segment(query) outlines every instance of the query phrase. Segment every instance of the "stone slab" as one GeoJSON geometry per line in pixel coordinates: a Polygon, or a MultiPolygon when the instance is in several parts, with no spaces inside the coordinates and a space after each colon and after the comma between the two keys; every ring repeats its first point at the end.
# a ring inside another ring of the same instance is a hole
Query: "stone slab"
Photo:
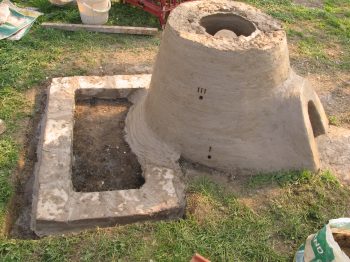
{"type": "Polygon", "coordinates": [[[38,160],[36,166],[33,199],[32,229],[39,236],[69,232],[99,226],[110,226],[146,220],[169,219],[175,219],[183,216],[185,201],[184,186],[181,180],[181,170],[173,166],[158,166],[147,161],[141,161],[145,183],[140,189],[121,190],[98,192],[75,192],[71,180],[73,149],[72,145],[73,141],[74,109],[76,99],[85,99],[93,97],[100,98],[127,98],[132,102],[133,95],[138,92],[144,93],[150,84],[151,75],[119,75],[101,77],[85,76],[57,78],[53,79],[48,94],[48,102],[45,116],[42,122],[42,133],[37,152],[38,160]]]}
{"type": "Polygon", "coordinates": [[[341,181],[347,185],[350,185],[350,130],[343,128],[334,126],[330,126],[328,133],[325,135],[317,137],[317,142],[320,154],[321,164],[321,168],[324,170],[329,170],[333,172],[341,181]]]}

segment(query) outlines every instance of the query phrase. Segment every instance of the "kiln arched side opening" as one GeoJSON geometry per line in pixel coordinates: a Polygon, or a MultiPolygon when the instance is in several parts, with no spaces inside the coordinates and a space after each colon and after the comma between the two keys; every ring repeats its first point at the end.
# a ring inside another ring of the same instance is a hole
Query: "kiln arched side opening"
{"type": "Polygon", "coordinates": [[[228,30],[234,32],[238,36],[250,36],[256,29],[255,25],[251,22],[241,16],[233,14],[228,14],[218,13],[220,14],[215,14],[203,17],[200,21],[200,25],[205,28],[207,33],[214,36],[218,32],[222,30],[228,30]]]}
{"type": "Polygon", "coordinates": [[[308,114],[309,118],[312,128],[314,136],[315,137],[322,135],[326,133],[326,131],[322,122],[321,116],[318,111],[316,107],[314,102],[311,99],[308,103],[308,114]]]}

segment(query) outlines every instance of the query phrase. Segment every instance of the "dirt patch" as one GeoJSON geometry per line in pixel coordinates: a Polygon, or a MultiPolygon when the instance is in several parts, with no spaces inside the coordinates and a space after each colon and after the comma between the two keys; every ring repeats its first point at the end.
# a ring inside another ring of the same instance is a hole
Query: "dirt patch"
{"type": "Polygon", "coordinates": [[[124,138],[124,129],[126,116],[131,104],[127,99],[122,99],[108,100],[91,98],[90,100],[77,101],[75,109],[75,121],[73,135],[73,150],[74,158],[72,174],[72,180],[75,190],[79,192],[90,192],[114,190],[133,189],[139,188],[144,184],[144,180],[142,176],[142,170],[136,156],[132,153],[130,148],[124,138]]]}
{"type": "Polygon", "coordinates": [[[219,204],[214,202],[207,197],[204,196],[199,194],[193,193],[189,193],[186,197],[187,201],[186,216],[193,216],[198,223],[202,225],[211,221],[218,221],[225,216],[225,207],[221,206],[219,206],[219,204]]]}
{"type": "Polygon", "coordinates": [[[331,75],[323,74],[310,74],[305,77],[310,81],[310,82],[315,89],[320,98],[323,105],[328,116],[335,117],[337,121],[339,126],[346,128],[350,128],[350,105],[348,102],[350,99],[350,77],[344,72],[339,72],[331,75]]]}
{"type": "Polygon", "coordinates": [[[101,76],[106,75],[129,74],[151,73],[153,64],[154,63],[158,48],[156,46],[151,48],[137,48],[129,50],[99,50],[92,52],[74,53],[69,56],[64,58],[62,63],[58,65],[54,64],[48,68],[51,76],[60,77],[74,75],[94,75],[101,76]]]}
{"type": "Polygon", "coordinates": [[[322,0],[293,0],[294,3],[308,7],[315,8],[322,8],[324,3],[324,1],[322,0]]]}
{"type": "Polygon", "coordinates": [[[318,145],[321,162],[322,169],[327,170],[331,170],[333,174],[336,174],[339,179],[343,184],[350,185],[350,130],[348,129],[332,126],[331,126],[328,131],[326,136],[319,136],[316,140],[318,145]]]}
{"type": "Polygon", "coordinates": [[[23,144],[23,149],[20,154],[17,168],[12,175],[12,181],[14,188],[13,196],[10,201],[7,208],[8,212],[6,219],[5,234],[15,238],[28,239],[36,239],[37,237],[30,228],[32,208],[32,197],[34,178],[34,170],[37,159],[36,151],[41,127],[40,123],[46,104],[46,90],[43,88],[34,88],[26,93],[26,97],[30,106],[34,108],[34,114],[30,117],[23,119],[19,124],[21,128],[18,128],[18,133],[14,134],[17,142],[23,144]]]}
{"type": "Polygon", "coordinates": [[[254,212],[258,212],[268,206],[271,198],[277,196],[282,192],[280,187],[275,183],[258,187],[253,187],[249,186],[249,182],[256,173],[250,170],[233,170],[230,172],[224,172],[195,163],[189,161],[181,158],[180,162],[181,168],[185,178],[186,183],[189,184],[194,181],[203,177],[220,185],[227,193],[235,195],[238,201],[248,207],[254,212]]]}

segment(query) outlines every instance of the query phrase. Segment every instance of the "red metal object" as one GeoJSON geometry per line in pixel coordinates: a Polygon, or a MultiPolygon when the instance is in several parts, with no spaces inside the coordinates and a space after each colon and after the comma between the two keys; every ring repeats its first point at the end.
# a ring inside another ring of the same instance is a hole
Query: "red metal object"
{"type": "Polygon", "coordinates": [[[211,261],[207,259],[200,255],[196,253],[192,258],[190,262],[209,262],[211,261]]]}
{"type": "Polygon", "coordinates": [[[183,2],[190,1],[192,0],[124,0],[124,2],[128,3],[135,6],[139,7],[152,14],[158,17],[158,19],[162,27],[164,28],[167,18],[170,13],[175,7],[183,2]]]}

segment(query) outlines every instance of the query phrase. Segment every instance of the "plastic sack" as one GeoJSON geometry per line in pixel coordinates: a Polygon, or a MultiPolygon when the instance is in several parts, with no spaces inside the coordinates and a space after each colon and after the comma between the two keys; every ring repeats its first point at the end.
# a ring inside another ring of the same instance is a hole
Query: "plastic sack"
{"type": "Polygon", "coordinates": [[[18,40],[22,38],[30,29],[38,16],[42,15],[42,13],[25,8],[20,8],[15,5],[8,0],[3,0],[0,4],[0,16],[3,17],[2,12],[6,13],[8,7],[10,13],[6,20],[6,23],[0,24],[0,40],[4,39],[13,40],[18,40]]]}
{"type": "Polygon", "coordinates": [[[304,244],[300,246],[300,247],[296,253],[294,259],[295,262],[350,262],[350,258],[344,251],[346,247],[344,245],[350,242],[350,218],[331,219],[327,225],[326,225],[320,230],[315,234],[310,235],[306,240],[304,244]],[[339,239],[338,243],[335,238],[339,239]]]}
{"type": "Polygon", "coordinates": [[[6,22],[10,14],[10,10],[8,5],[5,3],[0,3],[0,24],[2,24],[6,22]]]}

